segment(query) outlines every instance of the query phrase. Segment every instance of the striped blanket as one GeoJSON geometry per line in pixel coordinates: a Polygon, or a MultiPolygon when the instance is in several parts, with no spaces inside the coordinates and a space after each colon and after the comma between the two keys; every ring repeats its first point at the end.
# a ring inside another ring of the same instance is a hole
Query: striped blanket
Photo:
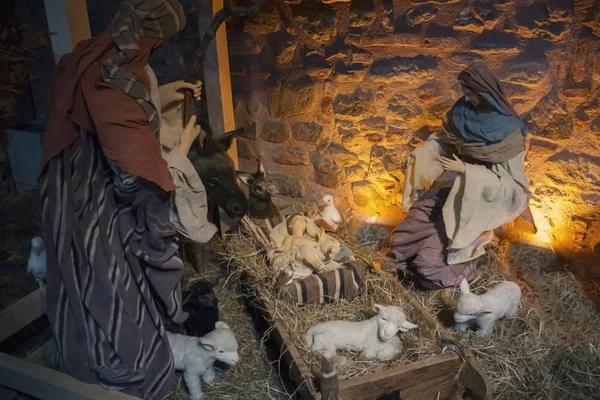
{"type": "Polygon", "coordinates": [[[309,304],[314,305],[327,304],[333,301],[342,299],[351,301],[358,296],[363,285],[365,269],[363,265],[356,261],[351,261],[346,263],[342,267],[335,270],[314,274],[303,279],[294,282],[281,290],[280,296],[287,297],[292,301],[298,305],[304,305],[309,304]]]}

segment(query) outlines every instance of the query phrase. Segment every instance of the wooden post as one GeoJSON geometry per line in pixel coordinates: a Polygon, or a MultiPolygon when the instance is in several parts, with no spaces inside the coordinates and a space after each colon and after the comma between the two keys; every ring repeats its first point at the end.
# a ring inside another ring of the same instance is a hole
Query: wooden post
{"type": "Polygon", "coordinates": [[[44,0],[44,4],[45,8],[49,31],[53,33],[51,36],[52,46],[55,63],[57,63],[64,54],[70,53],[77,43],[91,37],[91,33],[87,9],[87,5],[85,0],[44,0]]]}
{"type": "MultiPolygon", "coordinates": [[[[235,123],[231,87],[228,49],[225,22],[218,29],[215,39],[209,45],[204,62],[204,80],[203,85],[208,111],[209,122],[213,131],[218,135],[235,129],[235,123]]],[[[223,0],[197,0],[199,34],[202,39],[216,12],[223,8],[223,0]]],[[[221,226],[221,234],[225,233],[227,227],[233,222],[223,210],[219,210],[219,218],[221,226]]],[[[234,140],[228,152],[233,161],[235,169],[239,168],[237,149],[237,144],[234,140]]]]}

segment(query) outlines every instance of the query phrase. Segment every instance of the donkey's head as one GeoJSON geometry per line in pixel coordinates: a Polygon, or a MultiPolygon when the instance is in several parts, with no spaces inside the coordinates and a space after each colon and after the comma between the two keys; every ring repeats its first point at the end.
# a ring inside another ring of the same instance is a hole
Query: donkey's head
{"type": "Polygon", "coordinates": [[[238,178],[249,187],[249,193],[250,197],[254,197],[260,199],[267,200],[278,194],[278,189],[274,184],[267,179],[265,170],[261,160],[257,158],[257,170],[254,174],[238,171],[237,174],[238,178]]]}
{"type": "Polygon", "coordinates": [[[204,121],[200,121],[199,124],[206,133],[206,136],[200,145],[197,146],[195,150],[190,152],[190,158],[200,178],[206,189],[207,195],[209,202],[216,204],[225,210],[230,217],[237,218],[244,216],[247,210],[247,200],[237,182],[233,160],[229,156],[227,152],[231,145],[234,138],[243,133],[243,128],[228,132],[218,138],[214,138],[210,126],[204,121]]]}
{"type": "Polygon", "coordinates": [[[279,216],[279,213],[271,198],[278,194],[277,186],[267,179],[264,167],[260,159],[257,159],[258,166],[257,171],[253,174],[245,172],[237,171],[237,177],[249,187],[248,216],[255,218],[271,218],[279,216]]]}

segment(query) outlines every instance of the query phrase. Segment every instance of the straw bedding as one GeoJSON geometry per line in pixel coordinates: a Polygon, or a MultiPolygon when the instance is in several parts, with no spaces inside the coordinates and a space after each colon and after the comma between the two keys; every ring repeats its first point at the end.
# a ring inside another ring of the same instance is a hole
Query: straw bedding
{"type": "MultiPolygon", "coordinates": [[[[216,295],[219,300],[219,317],[231,327],[236,337],[239,347],[240,362],[232,368],[224,371],[216,369],[217,379],[210,385],[202,384],[202,390],[207,399],[236,400],[240,399],[253,400],[266,400],[287,399],[291,398],[284,387],[274,366],[267,362],[268,358],[260,337],[256,333],[251,317],[244,310],[243,300],[239,294],[239,282],[236,275],[227,275],[227,269],[217,265],[218,261],[216,258],[214,263],[207,270],[197,274],[192,267],[186,265],[185,283],[190,285],[195,281],[200,279],[218,282],[214,289],[216,295]]],[[[178,381],[172,392],[166,399],[170,400],[188,399],[189,395],[183,379],[183,375],[178,373],[178,381]]]]}
{"type": "MultiPolygon", "coordinates": [[[[503,280],[514,280],[522,287],[522,298],[520,312],[516,318],[497,321],[494,331],[488,338],[478,337],[473,331],[457,334],[458,341],[472,349],[475,356],[482,365],[492,382],[494,399],[587,399],[600,398],[600,317],[589,300],[582,293],[574,276],[568,272],[552,269],[556,261],[553,253],[524,245],[503,243],[494,244],[488,251],[487,260],[477,270],[470,290],[479,294],[503,280]]],[[[451,309],[458,297],[458,288],[434,293],[416,292],[422,302],[448,326],[452,324],[451,309]]]]}
{"type": "MultiPolygon", "coordinates": [[[[313,376],[320,370],[320,361],[307,348],[304,338],[306,331],[312,326],[321,322],[333,320],[345,320],[356,321],[372,317],[374,313],[372,309],[373,304],[394,305],[402,307],[410,321],[419,325],[419,329],[401,335],[403,349],[400,357],[395,360],[387,362],[362,361],[357,354],[341,354],[349,360],[337,372],[341,380],[354,378],[399,365],[409,364],[422,358],[439,354],[439,346],[436,339],[436,334],[426,328],[421,315],[409,305],[406,295],[399,287],[399,283],[395,277],[388,275],[367,274],[362,294],[352,302],[342,301],[320,306],[300,306],[276,299],[276,285],[277,275],[266,262],[264,255],[255,239],[248,235],[230,235],[227,244],[227,250],[224,256],[234,263],[239,271],[246,271],[251,277],[255,288],[271,314],[284,328],[310,369],[313,376]]],[[[384,261],[380,252],[374,247],[359,247],[354,243],[355,232],[351,224],[343,224],[338,230],[339,240],[353,250],[357,259],[369,262],[375,260],[384,261]]]]}

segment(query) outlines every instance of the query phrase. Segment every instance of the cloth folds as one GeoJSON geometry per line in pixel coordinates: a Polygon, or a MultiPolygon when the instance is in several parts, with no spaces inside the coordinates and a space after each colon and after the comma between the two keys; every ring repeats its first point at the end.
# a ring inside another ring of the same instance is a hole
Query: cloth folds
{"type": "Polygon", "coordinates": [[[103,153],[123,170],[155,183],[164,190],[174,190],[174,185],[169,179],[167,164],[162,158],[157,141],[159,126],[156,109],[150,101],[150,87],[145,68],[150,51],[161,45],[186,24],[182,6],[175,0],[123,0],[109,28],[97,36],[79,43],[71,53],[63,56],[55,69],[47,95],[48,109],[48,118],[45,132],[40,174],[51,159],[70,146],[77,140],[80,127],[97,133],[103,153]]]}

